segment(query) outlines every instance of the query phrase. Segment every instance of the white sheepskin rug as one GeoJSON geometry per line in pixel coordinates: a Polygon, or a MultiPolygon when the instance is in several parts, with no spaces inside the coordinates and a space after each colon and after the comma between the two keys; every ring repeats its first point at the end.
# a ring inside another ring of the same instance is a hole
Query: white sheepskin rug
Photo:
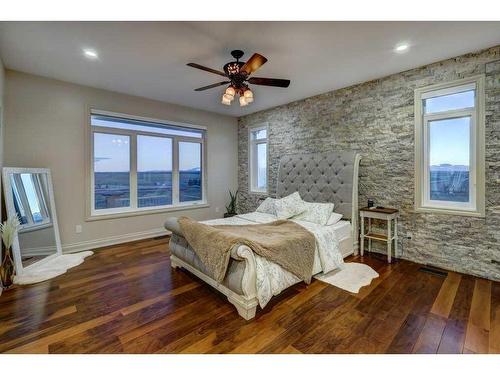
{"type": "Polygon", "coordinates": [[[369,266],[361,263],[350,262],[344,264],[342,269],[334,270],[326,274],[322,274],[314,277],[317,279],[352,293],[358,293],[361,287],[369,285],[373,279],[379,277],[379,274],[369,266]]]}
{"type": "Polygon", "coordinates": [[[64,254],[46,262],[29,269],[21,275],[16,275],[14,278],[14,283],[22,285],[41,282],[58,276],[65,273],[70,268],[80,265],[86,257],[93,255],[93,251],[86,251],[72,254],[64,254]]]}

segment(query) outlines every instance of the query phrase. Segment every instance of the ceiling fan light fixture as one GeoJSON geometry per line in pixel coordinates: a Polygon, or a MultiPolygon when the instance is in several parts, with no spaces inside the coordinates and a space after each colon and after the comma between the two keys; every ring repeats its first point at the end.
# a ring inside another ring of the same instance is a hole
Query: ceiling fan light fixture
{"type": "Polygon", "coordinates": [[[230,95],[226,93],[224,95],[223,93],[223,98],[224,98],[229,101],[231,102],[234,98],[234,95],[230,95]]]}
{"type": "Polygon", "coordinates": [[[239,98],[239,102],[241,107],[246,106],[249,104],[244,96],[240,96],[239,98]]]}
{"type": "Polygon", "coordinates": [[[227,88],[225,92],[226,94],[232,96],[233,98],[236,92],[235,89],[231,86],[227,87],[227,88]]]}
{"type": "Polygon", "coordinates": [[[254,101],[254,95],[248,85],[256,85],[287,88],[290,84],[290,80],[282,79],[258,77],[249,77],[256,71],[267,62],[267,58],[255,52],[246,62],[238,60],[245,54],[240,50],[232,50],[231,54],[236,61],[230,61],[223,66],[223,71],[211,68],[195,63],[188,63],[187,66],[221,76],[225,77],[224,81],[201,87],[195,89],[195,91],[203,91],[220,87],[221,86],[227,86],[221,98],[221,104],[230,106],[235,97],[239,97],[240,106],[246,106],[254,101]]]}
{"type": "Polygon", "coordinates": [[[231,100],[227,99],[226,100],[226,95],[223,95],[222,98],[221,102],[222,104],[230,106],[231,104],[231,100]]]}
{"type": "Polygon", "coordinates": [[[253,92],[249,89],[247,89],[244,93],[244,95],[243,95],[247,103],[252,103],[254,99],[253,94],[253,92]]]}

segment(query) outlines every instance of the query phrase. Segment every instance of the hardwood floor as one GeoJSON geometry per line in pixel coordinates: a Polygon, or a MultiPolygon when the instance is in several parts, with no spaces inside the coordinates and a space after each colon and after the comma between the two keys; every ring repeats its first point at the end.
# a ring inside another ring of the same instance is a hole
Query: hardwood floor
{"type": "Polygon", "coordinates": [[[446,277],[418,271],[421,266],[404,260],[388,265],[378,256],[348,259],[369,264],[381,275],[356,295],[315,280],[308,286],[300,284],[288,289],[275,299],[251,321],[241,319],[224,297],[187,272],[170,268],[166,238],[129,243],[100,250],[81,265],[56,279],[30,286],[16,287],[0,296],[0,352],[25,353],[415,353],[500,353],[500,283],[450,272],[446,277]]]}

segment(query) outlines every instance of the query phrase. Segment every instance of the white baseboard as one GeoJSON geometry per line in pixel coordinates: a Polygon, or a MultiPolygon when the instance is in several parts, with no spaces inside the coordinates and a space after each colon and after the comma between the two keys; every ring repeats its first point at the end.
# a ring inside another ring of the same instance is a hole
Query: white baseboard
{"type": "Polygon", "coordinates": [[[63,253],[72,253],[84,251],[89,250],[94,250],[98,248],[119,244],[133,241],[163,236],[170,234],[170,232],[163,228],[158,228],[152,230],[121,235],[104,238],[93,240],[84,241],[75,243],[67,244],[62,244],[62,249],[63,253]]]}

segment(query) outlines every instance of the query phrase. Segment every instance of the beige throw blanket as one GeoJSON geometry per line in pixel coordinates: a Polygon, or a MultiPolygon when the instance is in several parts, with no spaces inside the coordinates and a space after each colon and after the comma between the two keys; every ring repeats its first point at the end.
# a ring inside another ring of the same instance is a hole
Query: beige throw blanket
{"type": "Polygon", "coordinates": [[[233,246],[241,244],[246,245],[259,255],[281,266],[307,283],[311,282],[315,248],[315,239],[314,235],[299,225],[291,221],[281,220],[266,224],[248,225],[222,225],[210,226],[182,216],[178,221],[186,240],[196,253],[211,275],[218,283],[224,279],[230,258],[230,253],[233,246]]]}

